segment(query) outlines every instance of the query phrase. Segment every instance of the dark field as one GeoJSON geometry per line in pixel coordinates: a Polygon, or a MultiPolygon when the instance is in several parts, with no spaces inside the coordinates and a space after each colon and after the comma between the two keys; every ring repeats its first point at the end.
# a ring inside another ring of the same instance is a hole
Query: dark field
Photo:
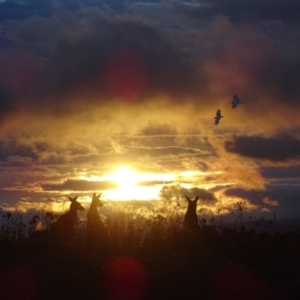
{"type": "Polygon", "coordinates": [[[271,221],[263,221],[264,225],[253,229],[236,222],[235,226],[218,225],[201,220],[199,233],[184,234],[180,221],[175,219],[169,220],[158,215],[143,221],[137,218],[129,218],[123,213],[105,221],[110,233],[109,241],[104,243],[98,239],[87,241],[85,235],[85,221],[80,222],[77,228],[75,241],[66,243],[52,240],[47,230],[53,216],[49,213],[42,216],[34,216],[26,225],[22,221],[21,215],[17,213],[5,213],[1,216],[3,223],[0,234],[1,251],[0,260],[0,299],[141,299],[300,299],[300,238],[296,231],[282,232],[274,227],[271,221]],[[37,229],[42,223],[44,231],[37,229]]]}

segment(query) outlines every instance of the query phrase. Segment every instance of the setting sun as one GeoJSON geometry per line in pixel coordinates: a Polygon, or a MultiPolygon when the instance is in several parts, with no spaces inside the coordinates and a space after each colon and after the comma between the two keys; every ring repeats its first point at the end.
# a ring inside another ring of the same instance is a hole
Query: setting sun
{"type": "Polygon", "coordinates": [[[125,167],[123,167],[116,170],[116,171],[108,176],[110,180],[114,181],[121,187],[129,187],[133,186],[139,181],[138,176],[139,175],[129,168],[125,167]]]}
{"type": "Polygon", "coordinates": [[[215,186],[215,182],[208,183],[203,180],[206,176],[223,173],[221,172],[203,172],[194,170],[190,170],[179,172],[155,173],[147,172],[140,172],[128,166],[119,166],[111,172],[102,176],[82,174],[78,177],[81,180],[88,181],[96,183],[101,182],[108,185],[103,196],[105,199],[114,200],[156,200],[160,199],[160,193],[164,186],[170,184],[180,184],[181,187],[189,190],[194,182],[200,182],[203,189],[208,189],[215,186]]]}

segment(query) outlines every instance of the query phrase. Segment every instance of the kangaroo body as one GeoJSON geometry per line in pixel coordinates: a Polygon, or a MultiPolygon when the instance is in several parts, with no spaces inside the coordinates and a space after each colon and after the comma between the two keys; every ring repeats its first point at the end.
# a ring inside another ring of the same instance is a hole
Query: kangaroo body
{"type": "Polygon", "coordinates": [[[78,220],[78,210],[83,211],[84,207],[78,202],[77,203],[77,198],[78,196],[74,197],[76,198],[72,198],[68,197],[71,202],[70,208],[68,212],[60,216],[57,221],[52,224],[51,228],[51,232],[53,235],[55,237],[62,241],[67,242],[73,241],[75,238],[75,225],[78,220]]]}
{"type": "Polygon", "coordinates": [[[184,227],[185,230],[191,232],[195,232],[199,230],[200,228],[196,211],[197,206],[197,202],[199,198],[200,197],[197,197],[193,200],[192,200],[187,196],[185,196],[188,202],[188,206],[184,219],[183,223],[184,227]]]}
{"type": "Polygon", "coordinates": [[[92,242],[97,243],[105,242],[108,238],[108,230],[99,216],[98,207],[102,207],[103,205],[102,201],[100,199],[101,194],[98,195],[97,196],[95,192],[93,195],[91,204],[89,210],[87,214],[87,229],[86,227],[87,235],[87,239],[92,242]]]}

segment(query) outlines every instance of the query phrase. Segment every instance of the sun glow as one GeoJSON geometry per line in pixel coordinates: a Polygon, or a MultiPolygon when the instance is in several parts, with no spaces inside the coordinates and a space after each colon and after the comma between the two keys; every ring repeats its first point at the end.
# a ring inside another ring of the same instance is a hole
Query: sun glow
{"type": "Polygon", "coordinates": [[[106,178],[110,180],[115,181],[121,188],[130,187],[134,186],[139,180],[139,175],[135,172],[129,168],[125,167],[121,167],[113,173],[107,176],[106,178]]]}
{"type": "Polygon", "coordinates": [[[113,188],[108,188],[103,191],[103,199],[112,200],[158,200],[160,197],[160,192],[165,184],[178,184],[185,189],[189,189],[193,186],[195,182],[200,182],[202,188],[207,188],[214,187],[215,183],[208,184],[206,181],[201,182],[201,178],[213,174],[209,172],[191,171],[160,173],[139,172],[128,166],[120,166],[110,172],[102,175],[103,176],[82,174],[78,177],[82,180],[100,182],[113,182],[117,185],[113,188]]]}

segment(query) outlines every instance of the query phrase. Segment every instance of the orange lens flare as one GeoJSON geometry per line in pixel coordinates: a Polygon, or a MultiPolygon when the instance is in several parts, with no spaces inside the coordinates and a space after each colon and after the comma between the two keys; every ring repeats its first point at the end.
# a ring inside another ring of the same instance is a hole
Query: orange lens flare
{"type": "Polygon", "coordinates": [[[146,274],[140,262],[135,259],[128,257],[120,257],[111,262],[111,263],[108,267],[105,280],[105,289],[106,299],[112,299],[110,300],[121,299],[128,299],[132,300],[139,299],[146,299],[147,279],[146,274]]]}
{"type": "Polygon", "coordinates": [[[24,266],[20,266],[18,267],[14,267],[0,273],[0,291],[1,299],[37,299],[39,291],[39,284],[37,278],[37,274],[32,268],[24,266]]]}
{"type": "Polygon", "coordinates": [[[108,62],[104,71],[104,84],[108,92],[114,97],[120,100],[125,101],[131,101],[137,98],[141,95],[144,90],[146,84],[147,74],[147,70],[145,62],[142,56],[138,53],[130,49],[125,49],[115,53],[109,58],[108,62]]]}

